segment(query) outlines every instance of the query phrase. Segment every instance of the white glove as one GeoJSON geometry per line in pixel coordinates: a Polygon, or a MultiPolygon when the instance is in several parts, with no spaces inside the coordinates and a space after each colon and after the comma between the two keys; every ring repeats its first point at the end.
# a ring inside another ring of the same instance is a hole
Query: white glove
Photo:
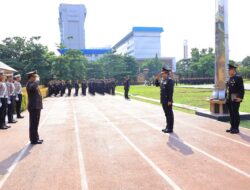
{"type": "Polygon", "coordinates": [[[19,99],[17,95],[16,97],[16,101],[19,101],[19,99]]]}
{"type": "Polygon", "coordinates": [[[0,109],[2,106],[2,102],[0,102],[0,109]]]}
{"type": "Polygon", "coordinates": [[[9,100],[8,99],[7,104],[11,104],[11,101],[9,100]]]}

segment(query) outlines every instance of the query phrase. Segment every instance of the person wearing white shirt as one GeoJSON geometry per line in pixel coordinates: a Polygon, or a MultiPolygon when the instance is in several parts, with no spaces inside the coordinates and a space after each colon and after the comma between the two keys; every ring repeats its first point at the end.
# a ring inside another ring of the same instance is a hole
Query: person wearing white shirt
{"type": "Polygon", "coordinates": [[[17,118],[20,119],[24,118],[25,117],[21,116],[21,112],[22,98],[22,90],[21,79],[21,75],[19,74],[17,75],[15,75],[15,80],[14,84],[15,88],[16,104],[16,108],[17,118]]]}

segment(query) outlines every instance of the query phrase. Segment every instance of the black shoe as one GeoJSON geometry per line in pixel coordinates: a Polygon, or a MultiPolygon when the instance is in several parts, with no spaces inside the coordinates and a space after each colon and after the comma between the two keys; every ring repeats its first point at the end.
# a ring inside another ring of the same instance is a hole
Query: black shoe
{"type": "Polygon", "coordinates": [[[4,130],[8,129],[5,125],[4,127],[0,127],[0,130],[4,130]]]}
{"type": "Polygon", "coordinates": [[[165,132],[168,133],[173,133],[173,130],[171,129],[169,129],[165,132]]]}
{"type": "Polygon", "coordinates": [[[33,141],[30,143],[34,145],[37,144],[42,144],[43,142],[43,140],[39,140],[35,141],[33,141]]]}
{"type": "Polygon", "coordinates": [[[227,132],[228,133],[229,133],[233,130],[229,129],[225,131],[227,132]]]}
{"type": "Polygon", "coordinates": [[[18,119],[23,119],[25,117],[23,116],[17,116],[18,119]]]}
{"type": "Polygon", "coordinates": [[[234,134],[239,134],[240,133],[239,130],[233,130],[229,133],[234,134]]]}
{"type": "Polygon", "coordinates": [[[163,131],[161,132],[166,133],[168,129],[166,128],[161,130],[163,131]]]}
{"type": "Polygon", "coordinates": [[[12,123],[13,124],[18,122],[16,121],[11,121],[7,123],[12,123]]]}

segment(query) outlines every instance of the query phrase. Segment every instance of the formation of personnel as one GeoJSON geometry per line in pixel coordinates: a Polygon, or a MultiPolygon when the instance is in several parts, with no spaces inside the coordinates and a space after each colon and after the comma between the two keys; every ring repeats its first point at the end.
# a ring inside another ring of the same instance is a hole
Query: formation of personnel
{"type": "Polygon", "coordinates": [[[84,80],[80,81],[76,80],[73,82],[70,80],[66,81],[66,82],[62,80],[54,80],[49,82],[48,85],[48,91],[49,91],[48,95],[49,97],[53,96],[57,97],[58,96],[64,96],[66,93],[66,89],[67,91],[67,96],[71,97],[71,92],[74,87],[75,91],[74,96],[78,96],[79,94],[79,90],[81,87],[81,92],[82,96],[86,96],[87,90],[88,88],[88,93],[94,96],[96,92],[97,93],[103,95],[106,93],[111,95],[115,95],[116,81],[115,79],[92,79],[88,80],[84,80]]]}
{"type": "Polygon", "coordinates": [[[21,76],[16,74],[13,78],[13,74],[9,74],[5,75],[3,70],[0,70],[0,129],[4,130],[9,128],[11,127],[6,124],[6,114],[8,117],[8,123],[11,124],[18,122],[14,119],[14,115],[15,111],[18,119],[22,119],[21,112],[22,97],[22,93],[21,76]]]}

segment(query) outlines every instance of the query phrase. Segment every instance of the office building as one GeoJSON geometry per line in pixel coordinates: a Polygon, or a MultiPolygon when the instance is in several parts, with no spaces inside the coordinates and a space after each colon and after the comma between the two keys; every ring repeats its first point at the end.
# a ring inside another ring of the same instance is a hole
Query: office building
{"type": "Polygon", "coordinates": [[[61,38],[61,44],[63,44],[66,48],[71,49],[85,49],[85,31],[84,26],[86,15],[86,9],[84,5],[76,4],[77,5],[69,4],[60,4],[59,11],[59,23],[61,38]]]}
{"type": "Polygon", "coordinates": [[[163,32],[163,28],[161,27],[133,27],[131,32],[121,39],[117,44],[113,46],[113,48],[118,54],[129,55],[134,57],[137,59],[147,59],[154,58],[157,54],[159,58],[160,56],[161,58],[161,33],[163,32]]]}

